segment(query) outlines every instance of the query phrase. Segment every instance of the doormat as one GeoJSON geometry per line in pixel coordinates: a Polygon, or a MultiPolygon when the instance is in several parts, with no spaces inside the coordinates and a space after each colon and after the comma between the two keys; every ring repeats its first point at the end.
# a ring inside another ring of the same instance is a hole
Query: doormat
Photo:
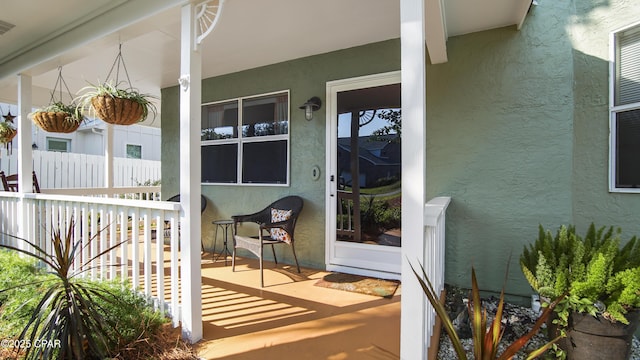
{"type": "Polygon", "coordinates": [[[394,280],[386,280],[351,274],[337,273],[330,273],[319,280],[313,285],[317,286],[353,292],[383,297],[386,298],[392,298],[400,283],[401,282],[394,280]]]}

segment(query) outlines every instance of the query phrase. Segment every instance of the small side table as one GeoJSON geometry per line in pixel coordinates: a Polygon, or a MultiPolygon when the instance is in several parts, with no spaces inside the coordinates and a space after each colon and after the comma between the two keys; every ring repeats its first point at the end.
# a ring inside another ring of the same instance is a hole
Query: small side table
{"type": "Polygon", "coordinates": [[[214,246],[213,251],[214,255],[218,236],[218,231],[220,228],[223,232],[223,247],[220,253],[214,257],[214,263],[219,257],[224,255],[225,263],[225,267],[227,264],[227,256],[231,256],[232,254],[228,247],[228,234],[230,226],[233,237],[233,228],[232,228],[234,221],[227,219],[220,220],[215,220],[211,223],[215,225],[214,242],[214,246]]]}

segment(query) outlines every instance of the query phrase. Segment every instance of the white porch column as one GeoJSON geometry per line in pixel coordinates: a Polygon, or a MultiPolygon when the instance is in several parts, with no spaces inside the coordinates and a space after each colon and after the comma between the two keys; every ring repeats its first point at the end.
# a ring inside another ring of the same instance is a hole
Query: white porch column
{"type": "Polygon", "coordinates": [[[195,26],[194,9],[192,3],[182,6],[180,100],[180,184],[181,206],[181,239],[182,321],[182,336],[193,343],[201,339],[203,335],[202,321],[201,266],[200,248],[201,228],[200,200],[201,192],[201,155],[200,150],[201,112],[201,55],[198,49],[194,49],[195,26]]]}
{"type": "Polygon", "coordinates": [[[423,210],[426,199],[426,65],[424,6],[424,0],[401,0],[401,52],[402,108],[403,123],[402,140],[402,266],[401,337],[401,359],[408,360],[427,359],[427,339],[425,339],[425,316],[426,299],[410,267],[410,263],[415,267],[419,266],[418,262],[429,261],[419,254],[425,254],[425,234],[423,210]]]}
{"type": "Polygon", "coordinates": [[[114,129],[114,125],[110,124],[107,124],[106,131],[104,138],[105,173],[104,174],[105,178],[104,181],[104,187],[109,189],[113,188],[114,184],[114,156],[113,145],[114,135],[113,137],[114,129]]]}
{"type": "MultiPolygon", "coordinates": [[[[17,147],[12,150],[18,152],[18,186],[19,192],[24,193],[32,192],[32,173],[33,169],[32,158],[32,146],[31,121],[28,117],[32,107],[32,80],[31,76],[23,74],[18,74],[18,111],[17,126],[17,147]]],[[[18,205],[19,220],[17,237],[26,238],[27,234],[27,210],[23,201],[20,201],[18,205]]]]}

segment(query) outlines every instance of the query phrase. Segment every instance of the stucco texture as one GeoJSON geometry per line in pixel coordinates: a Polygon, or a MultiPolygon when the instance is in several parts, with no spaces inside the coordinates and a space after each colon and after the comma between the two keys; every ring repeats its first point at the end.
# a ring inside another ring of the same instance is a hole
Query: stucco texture
{"type": "MultiPolygon", "coordinates": [[[[325,104],[326,82],[339,79],[398,70],[400,66],[399,40],[391,40],[383,42],[329,53],[203,80],[202,87],[202,99],[204,103],[285,90],[290,90],[290,185],[285,187],[278,186],[202,185],[202,193],[210,200],[202,221],[204,246],[210,250],[213,246],[213,230],[211,220],[229,218],[233,215],[250,213],[260,210],[278,198],[288,195],[298,195],[304,198],[304,208],[296,226],[296,252],[301,265],[322,269],[325,267],[325,152],[326,110],[324,106],[314,113],[313,121],[305,121],[303,111],[298,109],[310,97],[319,96],[325,104]],[[313,181],[312,170],[315,165],[321,169],[321,178],[313,181]]],[[[179,120],[177,87],[162,90],[162,160],[162,184],[163,194],[177,193],[179,188],[179,156],[177,151],[179,147],[178,130],[179,120]]],[[[278,260],[287,263],[294,263],[290,248],[282,246],[277,251],[278,260]]],[[[270,250],[264,255],[270,258],[270,250]]]]}
{"type": "MultiPolygon", "coordinates": [[[[427,65],[427,198],[450,195],[452,202],[447,213],[446,282],[469,287],[471,265],[477,269],[481,289],[499,291],[509,264],[506,293],[527,296],[532,292],[520,271],[518,260],[524,246],[536,239],[539,225],[554,230],[563,224],[576,224],[581,232],[590,224],[621,226],[625,235],[640,234],[640,194],[616,194],[608,192],[608,77],[609,32],[637,21],[640,10],[640,1],[589,0],[568,2],[543,1],[532,8],[521,30],[510,27],[450,38],[447,43],[449,61],[445,64],[427,65]]],[[[291,105],[291,183],[285,187],[204,185],[201,191],[210,201],[203,219],[204,246],[211,248],[213,244],[211,220],[261,209],[275,199],[290,194],[302,195],[306,202],[296,233],[296,250],[303,265],[323,268],[325,256],[325,108],[320,108],[312,122],[305,121],[298,107],[312,96],[320,96],[324,102],[326,81],[398,70],[400,65],[399,40],[382,42],[203,80],[203,102],[208,102],[289,89],[291,105]],[[318,165],[324,175],[315,182],[311,176],[311,168],[318,165]]],[[[178,90],[174,87],[162,91],[163,193],[168,196],[179,188],[178,159],[178,90]]],[[[289,263],[293,261],[289,249],[283,248],[278,257],[289,263]]]]}
{"type": "Polygon", "coordinates": [[[585,229],[592,222],[599,226],[610,225],[622,228],[624,241],[634,235],[640,235],[640,193],[608,193],[609,143],[609,37],[611,32],[638,22],[640,18],[640,1],[619,1],[586,1],[576,2],[576,11],[570,19],[569,30],[574,48],[574,74],[575,108],[574,177],[573,181],[574,197],[574,217],[578,229],[585,229]]]}
{"type": "Polygon", "coordinates": [[[452,38],[448,41],[449,63],[427,67],[427,197],[451,195],[452,201],[447,214],[446,282],[469,287],[471,265],[477,269],[481,288],[489,290],[500,290],[510,258],[511,264],[506,292],[525,295],[529,290],[519,269],[518,258],[525,244],[536,238],[538,224],[551,227],[571,221],[571,179],[573,132],[572,46],[564,28],[568,10],[546,1],[545,7],[530,15],[521,31],[511,27],[452,38]]]}
{"type": "Polygon", "coordinates": [[[623,228],[623,241],[640,232],[637,215],[640,210],[640,194],[609,193],[608,187],[609,101],[609,35],[611,31],[636,22],[640,13],[640,3],[625,1],[595,1],[568,2],[542,2],[531,10],[521,30],[516,32],[512,27],[452,38],[448,42],[449,63],[427,67],[427,197],[445,195],[453,197],[447,216],[446,282],[469,287],[469,270],[473,265],[478,272],[481,287],[491,291],[500,290],[509,259],[511,264],[506,285],[507,293],[526,296],[532,292],[519,269],[518,259],[524,245],[536,239],[538,224],[555,231],[563,224],[575,224],[583,234],[590,223],[617,226],[623,228]]]}

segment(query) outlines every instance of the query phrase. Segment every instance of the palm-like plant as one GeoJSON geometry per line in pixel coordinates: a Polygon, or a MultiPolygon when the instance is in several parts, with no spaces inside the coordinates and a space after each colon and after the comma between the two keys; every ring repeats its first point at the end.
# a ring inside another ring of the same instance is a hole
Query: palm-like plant
{"type": "MultiPolygon", "coordinates": [[[[54,229],[51,235],[51,255],[33,242],[10,235],[9,236],[24,242],[34,250],[30,251],[14,246],[0,243],[0,247],[13,250],[27,255],[46,265],[52,275],[49,279],[42,282],[44,288],[43,294],[26,326],[17,339],[28,345],[43,344],[48,346],[28,346],[25,351],[25,359],[83,359],[93,356],[105,357],[110,334],[118,334],[115,323],[101,315],[102,310],[95,300],[99,299],[107,303],[117,303],[121,300],[103,287],[99,287],[80,277],[83,272],[91,269],[87,266],[93,261],[121,244],[119,243],[103,251],[85,262],[80,271],[74,270],[73,265],[76,259],[80,255],[82,248],[80,241],[74,242],[73,237],[74,222],[71,218],[66,234],[62,234],[60,229],[54,229]]],[[[96,234],[88,243],[96,238],[96,234]]],[[[11,289],[4,289],[0,292],[7,291],[11,289]]]]}
{"type": "MultiPolygon", "coordinates": [[[[504,305],[504,287],[501,292],[495,316],[491,324],[487,327],[487,310],[482,308],[479,289],[474,268],[472,268],[472,299],[467,308],[470,315],[473,339],[474,359],[479,360],[497,359],[502,360],[510,359],[523,348],[530,339],[538,332],[562,297],[558,298],[545,309],[529,332],[513,342],[502,354],[498,355],[498,346],[504,333],[502,325],[502,320],[504,305]]],[[[422,276],[410,265],[422,288],[429,301],[442,321],[444,328],[452,342],[455,352],[460,360],[467,360],[467,356],[461,341],[454,327],[453,321],[449,316],[444,306],[439,300],[439,295],[435,290],[429,280],[423,267],[421,265],[422,276]]],[[[537,349],[529,353],[527,359],[534,359],[549,350],[563,335],[561,335],[537,349]]]]}

